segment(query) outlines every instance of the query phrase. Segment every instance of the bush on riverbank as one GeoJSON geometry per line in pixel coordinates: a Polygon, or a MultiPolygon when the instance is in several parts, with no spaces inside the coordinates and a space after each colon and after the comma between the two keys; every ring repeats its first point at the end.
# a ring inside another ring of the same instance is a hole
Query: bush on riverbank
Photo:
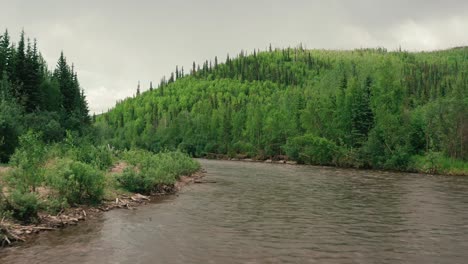
{"type": "Polygon", "coordinates": [[[127,190],[133,192],[150,193],[153,191],[158,190],[161,185],[173,185],[181,175],[189,175],[199,170],[200,166],[197,162],[192,159],[187,155],[180,152],[166,152],[155,154],[141,150],[133,150],[131,151],[127,151],[122,154],[123,159],[127,161],[131,166],[125,169],[117,178],[118,182],[127,190]]]}
{"type": "Polygon", "coordinates": [[[36,193],[30,192],[24,192],[20,190],[14,190],[9,196],[7,200],[7,208],[11,215],[15,218],[22,221],[27,222],[36,222],[38,218],[38,212],[40,207],[40,203],[36,193]]]}
{"type": "Polygon", "coordinates": [[[303,136],[295,137],[288,140],[286,145],[283,147],[287,154],[291,159],[303,164],[330,165],[336,165],[337,161],[335,157],[337,157],[340,152],[340,150],[338,146],[332,142],[324,138],[318,137],[309,134],[303,136]]]}
{"type": "Polygon", "coordinates": [[[99,204],[104,198],[105,194],[114,194],[119,193],[118,189],[123,189],[134,192],[149,193],[153,191],[158,191],[161,186],[172,186],[180,176],[191,174],[199,169],[200,165],[187,155],[180,152],[167,152],[156,154],[147,151],[131,150],[118,153],[105,146],[95,146],[85,139],[74,137],[69,133],[63,142],[52,145],[46,145],[42,142],[40,134],[29,132],[20,138],[20,146],[13,155],[10,164],[12,168],[0,179],[0,184],[5,184],[5,195],[0,187],[0,216],[12,217],[23,222],[35,222],[39,211],[58,212],[70,206],[85,204],[99,204]],[[118,160],[131,165],[116,177],[108,173],[110,168],[118,160]]]}
{"type": "Polygon", "coordinates": [[[49,159],[56,157],[66,157],[70,159],[82,162],[90,165],[100,170],[108,170],[114,163],[115,159],[114,154],[109,147],[100,145],[97,146],[93,144],[87,139],[74,136],[71,132],[67,132],[67,136],[63,142],[52,145],[49,147],[48,156],[49,159]]]}
{"type": "Polygon", "coordinates": [[[411,163],[411,167],[415,169],[418,173],[419,172],[434,174],[461,175],[468,176],[468,162],[466,162],[446,157],[441,153],[435,152],[431,152],[426,155],[422,156],[416,156],[412,157],[411,163]]]}
{"type": "Polygon", "coordinates": [[[10,163],[14,168],[9,174],[8,182],[16,188],[24,192],[29,191],[35,192],[37,187],[40,185],[43,179],[43,166],[46,160],[45,161],[46,148],[40,138],[40,134],[32,133],[34,132],[30,131],[19,138],[19,146],[15,151],[11,159],[10,163]]]}
{"type": "Polygon", "coordinates": [[[4,218],[5,217],[9,216],[8,214],[7,207],[7,203],[6,198],[3,192],[2,177],[1,179],[2,174],[0,172],[0,219],[4,218]]]}
{"type": "Polygon", "coordinates": [[[88,164],[82,162],[69,159],[59,159],[51,166],[47,168],[45,176],[46,184],[58,192],[60,198],[66,199],[69,204],[96,203],[100,202],[104,193],[104,173],[96,168],[88,164]]]}

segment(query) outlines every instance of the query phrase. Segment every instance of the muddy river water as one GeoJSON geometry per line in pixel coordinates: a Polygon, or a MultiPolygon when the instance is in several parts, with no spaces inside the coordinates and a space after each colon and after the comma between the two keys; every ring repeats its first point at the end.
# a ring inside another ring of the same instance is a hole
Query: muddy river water
{"type": "Polygon", "coordinates": [[[101,217],[67,229],[40,234],[31,241],[18,247],[0,250],[0,264],[19,263],[153,263],[253,263],[468,263],[468,177],[434,176],[302,166],[241,162],[199,160],[208,172],[204,180],[212,183],[190,185],[177,195],[171,196],[136,210],[117,210],[106,213],[101,217]]]}

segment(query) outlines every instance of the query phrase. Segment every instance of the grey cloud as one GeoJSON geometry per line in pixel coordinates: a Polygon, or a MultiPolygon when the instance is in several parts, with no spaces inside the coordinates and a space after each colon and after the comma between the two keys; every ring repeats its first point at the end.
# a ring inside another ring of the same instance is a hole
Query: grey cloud
{"type": "Polygon", "coordinates": [[[38,39],[40,49],[52,68],[55,64],[61,50],[75,63],[82,85],[87,93],[92,111],[100,112],[109,108],[119,99],[133,95],[138,80],[142,81],[143,88],[147,88],[150,81],[157,83],[162,75],[166,75],[178,65],[188,69],[193,61],[201,62],[216,56],[224,59],[227,53],[234,54],[242,50],[264,49],[271,43],[277,47],[292,46],[302,43],[310,48],[348,49],[353,48],[383,46],[393,50],[399,46],[412,50],[425,50],[446,48],[468,44],[466,29],[468,25],[468,1],[448,0],[444,1],[400,0],[389,1],[357,0],[352,1],[340,0],[323,1],[305,0],[240,0],[234,1],[210,0],[148,1],[105,0],[97,1],[85,0],[79,1],[59,0],[28,1],[24,0],[10,1],[0,0],[0,29],[7,27],[16,38],[23,27],[30,37],[38,39]]]}

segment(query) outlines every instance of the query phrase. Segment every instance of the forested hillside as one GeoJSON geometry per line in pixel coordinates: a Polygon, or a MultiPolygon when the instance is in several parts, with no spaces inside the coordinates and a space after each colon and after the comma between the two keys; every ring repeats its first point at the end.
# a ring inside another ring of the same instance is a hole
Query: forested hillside
{"type": "Polygon", "coordinates": [[[64,138],[66,130],[81,132],[91,123],[87,104],[84,94],[80,87],[77,76],[73,66],[70,67],[62,53],[53,72],[49,71],[48,66],[39,51],[35,40],[26,39],[23,31],[17,44],[13,43],[7,31],[0,38],[0,162],[7,162],[17,146],[19,136],[31,129],[43,135],[42,139],[47,143],[60,141],[64,138]]]}
{"type": "Polygon", "coordinates": [[[307,50],[300,47],[280,50],[255,51],[247,55],[243,52],[235,58],[228,58],[221,64],[217,58],[200,66],[194,63],[189,75],[178,69],[167,79],[162,80],[159,87],[120,102],[107,113],[99,117],[96,125],[106,131],[112,145],[122,148],[138,147],[158,151],[166,148],[183,150],[197,157],[221,154],[231,157],[247,157],[262,159],[288,158],[302,163],[392,169],[409,170],[413,167],[430,172],[453,166],[465,171],[468,158],[468,48],[457,48],[441,51],[412,53],[403,51],[389,52],[384,49],[365,49],[349,51],[307,50]]]}
{"type": "MultiPolygon", "coordinates": [[[[155,154],[139,150],[133,150],[126,152],[118,151],[101,144],[101,137],[91,125],[87,103],[83,91],[80,87],[74,67],[69,65],[62,52],[54,71],[49,71],[46,63],[38,50],[36,41],[31,42],[22,32],[17,44],[12,43],[7,30],[0,38],[0,110],[0,189],[0,247],[24,239],[10,231],[11,221],[18,221],[22,223],[49,224],[48,230],[56,226],[43,215],[62,215],[68,208],[83,205],[95,205],[107,200],[115,201],[122,192],[159,193],[176,190],[175,184],[180,176],[188,176],[199,170],[199,164],[187,155],[180,152],[167,152],[155,154]],[[121,164],[119,173],[108,172],[116,162],[121,164]],[[8,165],[1,164],[8,161],[8,165]]],[[[60,226],[67,225],[60,219],[60,226]]]]}

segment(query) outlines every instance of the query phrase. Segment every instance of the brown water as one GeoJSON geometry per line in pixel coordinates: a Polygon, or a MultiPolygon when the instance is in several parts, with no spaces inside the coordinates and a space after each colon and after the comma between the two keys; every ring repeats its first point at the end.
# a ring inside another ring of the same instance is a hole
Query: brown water
{"type": "Polygon", "coordinates": [[[211,263],[468,263],[468,178],[349,170],[315,167],[200,160],[208,172],[205,179],[216,183],[190,185],[178,196],[173,196],[134,211],[120,210],[107,213],[101,218],[59,231],[41,234],[34,241],[20,247],[0,251],[0,263],[211,263]]]}

